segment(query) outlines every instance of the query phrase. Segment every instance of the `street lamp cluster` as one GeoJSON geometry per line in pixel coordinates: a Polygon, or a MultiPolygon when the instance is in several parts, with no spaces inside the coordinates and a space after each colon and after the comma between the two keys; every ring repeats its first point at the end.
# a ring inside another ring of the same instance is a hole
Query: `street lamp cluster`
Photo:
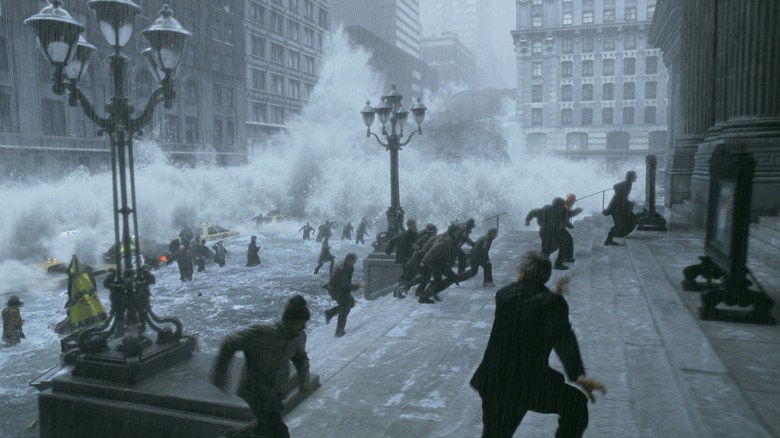
{"type": "Polygon", "coordinates": [[[422,134],[421,125],[424,121],[427,108],[422,104],[420,97],[411,109],[417,129],[411,132],[406,139],[402,140],[409,113],[401,104],[402,96],[393,84],[389,93],[381,97],[380,103],[376,107],[372,107],[368,101],[361,112],[364,122],[367,127],[366,137],[374,136],[379,144],[390,151],[391,163],[391,204],[387,212],[388,227],[386,232],[378,237],[375,247],[379,250],[379,246],[403,231],[404,211],[400,204],[398,165],[398,151],[408,144],[415,133],[422,134]],[[377,134],[370,130],[377,115],[381,126],[381,134],[387,139],[384,143],[377,134]],[[390,129],[388,132],[387,125],[390,121],[390,129]]]}
{"type": "Polygon", "coordinates": [[[133,36],[135,16],[143,10],[131,0],[90,0],[86,5],[94,11],[101,32],[114,52],[108,60],[113,78],[114,94],[106,107],[107,117],[100,116],[77,85],[87,68],[92,54],[96,49],[80,35],[86,28],[63,9],[61,0],[48,0],[49,5],[24,21],[35,30],[39,46],[45,57],[54,67],[53,92],[59,96],[69,92],[69,105],[74,107],[80,104],[84,112],[99,128],[98,135],[108,134],[111,142],[111,151],[115,245],[115,271],[110,273],[104,284],[110,290],[111,308],[110,317],[104,325],[87,329],[80,333],[77,342],[73,339],[62,342],[65,362],[75,362],[74,374],[132,383],[191,355],[195,340],[182,336],[182,323],[175,318],[160,318],[151,310],[149,285],[154,283],[154,276],[141,264],[140,245],[136,244],[134,236],[139,236],[134,178],[133,137],[150,122],[156,106],[160,103],[170,109],[175,98],[174,79],[186,42],[192,35],[178,23],[168,5],[163,6],[158,19],[142,32],[150,47],[142,52],[160,84],[150,95],[141,114],[133,118],[135,110],[125,95],[127,58],[120,53],[133,36]],[[157,332],[157,341],[155,345],[144,335],[147,325],[157,332]],[[175,325],[175,332],[169,327],[161,328],[157,323],[175,325]]]}

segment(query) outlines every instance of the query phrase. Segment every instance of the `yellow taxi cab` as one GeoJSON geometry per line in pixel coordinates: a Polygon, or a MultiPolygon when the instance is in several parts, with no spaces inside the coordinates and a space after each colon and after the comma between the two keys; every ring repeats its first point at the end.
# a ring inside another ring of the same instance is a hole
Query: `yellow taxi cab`
{"type": "Polygon", "coordinates": [[[198,236],[203,240],[217,240],[229,237],[237,236],[241,233],[239,231],[227,229],[212,223],[201,223],[191,227],[194,236],[198,236]]]}

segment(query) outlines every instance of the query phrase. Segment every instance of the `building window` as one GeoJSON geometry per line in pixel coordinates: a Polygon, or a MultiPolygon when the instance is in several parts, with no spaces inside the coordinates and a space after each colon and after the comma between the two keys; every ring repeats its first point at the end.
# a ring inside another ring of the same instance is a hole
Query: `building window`
{"type": "Polygon", "coordinates": [[[567,133],[567,150],[588,150],[588,134],[581,132],[576,132],[572,133],[567,133]]]}
{"type": "Polygon", "coordinates": [[[614,84],[612,83],[604,83],[602,86],[602,100],[614,100],[614,84]]]}
{"type": "Polygon", "coordinates": [[[329,16],[328,11],[322,8],[319,9],[318,23],[321,27],[325,29],[329,29],[329,16]]]}
{"type": "Polygon", "coordinates": [[[542,52],[542,41],[540,40],[534,40],[532,43],[532,54],[541,54],[542,52]]]}
{"type": "Polygon", "coordinates": [[[257,36],[253,35],[251,37],[251,51],[252,55],[262,58],[265,58],[266,56],[265,50],[266,44],[265,40],[257,36]]]}
{"type": "Polygon", "coordinates": [[[593,99],[593,84],[582,84],[582,100],[585,101],[592,101],[593,99]]]}
{"type": "Polygon", "coordinates": [[[583,13],[582,20],[583,24],[592,24],[594,21],[594,11],[583,11],[583,13]]]}
{"type": "Polygon", "coordinates": [[[533,0],[532,3],[533,6],[541,6],[543,4],[542,0],[533,0]]]}
{"type": "Polygon", "coordinates": [[[657,70],[658,58],[655,56],[650,56],[645,59],[646,74],[657,74],[657,70]]]}
{"type": "Polygon", "coordinates": [[[252,69],[252,88],[259,90],[266,90],[265,71],[257,69],[252,69]]]}
{"type": "Polygon", "coordinates": [[[219,119],[215,118],[214,121],[213,137],[213,141],[214,145],[222,145],[223,134],[222,131],[222,121],[219,119]]]}
{"type": "Polygon", "coordinates": [[[633,82],[625,82],[623,85],[623,99],[626,100],[631,100],[635,99],[635,83],[633,82]]]}
{"type": "Polygon", "coordinates": [[[623,74],[626,75],[635,75],[636,73],[636,67],[635,69],[636,59],[634,58],[625,58],[623,62],[623,74]]]}
{"type": "Polygon", "coordinates": [[[571,85],[562,85],[561,88],[561,101],[568,102],[573,100],[573,92],[572,94],[573,86],[571,85]]]}
{"type": "Polygon", "coordinates": [[[222,99],[221,86],[217,84],[213,84],[213,96],[212,98],[214,106],[219,107],[223,106],[222,105],[222,99]]]}
{"type": "Polygon", "coordinates": [[[656,99],[657,97],[657,82],[653,81],[649,81],[645,83],[645,99],[656,99]]]}
{"type": "Polygon", "coordinates": [[[313,19],[314,17],[314,5],[312,1],[310,0],[306,0],[305,3],[304,14],[306,18],[313,19]]]}
{"type": "Polygon", "coordinates": [[[635,50],[637,46],[636,45],[636,34],[632,33],[628,33],[624,35],[624,49],[627,50],[635,50]]]}
{"type": "Polygon", "coordinates": [[[542,102],[543,98],[543,92],[542,85],[533,85],[532,88],[532,102],[537,103],[538,103],[542,102]]]}
{"type": "Polygon", "coordinates": [[[211,57],[211,68],[213,73],[217,74],[220,72],[221,64],[221,57],[219,52],[212,52],[211,57]]]}
{"type": "Polygon", "coordinates": [[[533,108],[532,111],[532,125],[537,126],[539,126],[543,124],[543,110],[540,108],[533,108]]]}
{"type": "Polygon", "coordinates": [[[8,91],[4,89],[0,91],[0,132],[12,132],[11,111],[11,96],[6,92],[8,91]]]}
{"type": "Polygon", "coordinates": [[[606,51],[614,51],[615,49],[615,34],[611,32],[609,32],[604,34],[603,39],[603,50],[606,51]]]}
{"type": "Polygon", "coordinates": [[[582,76],[585,77],[591,77],[594,75],[593,70],[593,61],[591,60],[584,60],[582,63],[582,76]]]}
{"type": "Polygon", "coordinates": [[[573,75],[573,63],[570,61],[565,61],[561,63],[561,69],[562,73],[561,74],[563,78],[571,78],[573,75]]]}
{"type": "Polygon", "coordinates": [[[265,8],[258,4],[252,2],[250,12],[250,17],[251,21],[259,24],[265,28],[265,8]]]}
{"type": "Polygon", "coordinates": [[[635,114],[634,107],[628,106],[623,108],[623,124],[626,125],[631,125],[635,123],[635,114]]]}
{"type": "Polygon", "coordinates": [[[187,105],[191,105],[193,106],[197,105],[198,101],[198,88],[196,83],[192,81],[187,83],[185,93],[185,101],[187,105]]]}
{"type": "Polygon", "coordinates": [[[542,17],[540,16],[533,16],[532,19],[532,27],[536,28],[537,27],[542,27],[542,17]]]}
{"type": "Polygon", "coordinates": [[[613,117],[614,109],[610,107],[606,108],[602,108],[602,124],[605,125],[611,125],[615,122],[613,122],[613,117]]]}
{"type": "Polygon", "coordinates": [[[650,2],[649,0],[647,7],[647,19],[648,21],[652,21],[654,15],[656,4],[655,6],[655,2],[650,2]]]}
{"type": "Polygon", "coordinates": [[[272,119],[272,123],[279,125],[283,125],[285,118],[285,111],[284,107],[276,106],[272,106],[271,109],[272,113],[271,114],[272,119]]]}
{"type": "Polygon", "coordinates": [[[196,117],[185,117],[185,137],[186,143],[193,144],[198,142],[198,123],[196,117]]]}
{"type": "Polygon", "coordinates": [[[293,50],[289,50],[288,53],[287,65],[291,68],[297,70],[301,69],[300,68],[299,63],[300,56],[298,52],[293,50]]]}
{"type": "Polygon", "coordinates": [[[626,7],[625,12],[625,20],[628,21],[635,21],[637,18],[637,8],[635,7],[626,7]]]}
{"type": "Polygon", "coordinates": [[[562,38],[562,52],[565,53],[573,53],[573,38],[568,36],[562,38]]]}
{"type": "Polygon", "coordinates": [[[233,109],[234,107],[234,92],[233,88],[229,87],[225,87],[224,89],[225,103],[225,108],[228,109],[233,109]]]}
{"type": "Polygon", "coordinates": [[[292,39],[296,41],[298,41],[300,38],[299,34],[300,30],[300,25],[296,22],[291,19],[287,19],[287,26],[288,36],[292,39]]]}
{"type": "Polygon", "coordinates": [[[5,37],[0,37],[0,71],[9,71],[9,65],[7,49],[7,43],[5,37]]]}
{"type": "Polygon", "coordinates": [[[232,76],[234,71],[233,65],[233,61],[229,55],[225,54],[223,57],[222,62],[222,72],[228,76],[232,76]]]}
{"type": "Polygon", "coordinates": [[[644,108],[644,123],[647,124],[656,124],[656,107],[654,106],[648,106],[644,108]]]}
{"type": "Polygon", "coordinates": [[[267,105],[260,103],[252,103],[252,116],[254,121],[258,122],[265,123],[267,119],[267,105]]]}
{"type": "Polygon", "coordinates": [[[603,71],[602,72],[603,76],[614,76],[614,59],[604,59],[602,62],[603,71]]]}
{"type": "Polygon", "coordinates": [[[232,145],[234,144],[235,134],[235,122],[231,120],[227,120],[226,123],[225,136],[226,144],[228,145],[232,145]]]}
{"type": "Polygon", "coordinates": [[[283,64],[284,62],[284,50],[283,46],[279,45],[280,44],[271,43],[271,60],[276,63],[283,64]]]}
{"type": "Polygon", "coordinates": [[[532,65],[532,78],[541,78],[542,76],[542,62],[533,62],[532,65]]]}
{"type": "Polygon", "coordinates": [[[615,9],[604,9],[603,20],[606,23],[614,22],[615,20],[615,9]]]}
{"type": "Polygon", "coordinates": [[[225,24],[224,31],[224,42],[233,46],[234,42],[233,29],[232,24],[226,22],[225,24]]]}
{"type": "Polygon", "coordinates": [[[543,4],[534,4],[532,7],[532,27],[542,27],[543,21],[543,4]]]}
{"type": "Polygon", "coordinates": [[[296,99],[300,98],[300,83],[299,81],[290,79],[289,82],[289,89],[290,91],[289,96],[296,99]]]}
{"type": "Polygon", "coordinates": [[[569,108],[566,108],[561,110],[561,125],[566,126],[571,126],[573,123],[573,110],[569,108]]]}
{"type": "Polygon", "coordinates": [[[271,17],[271,27],[272,31],[280,35],[284,35],[284,17],[280,14],[275,12],[271,12],[270,19],[271,17]]]}
{"type": "Polygon", "coordinates": [[[283,83],[284,85],[284,79],[282,76],[278,75],[272,75],[272,92],[273,92],[280,95],[282,95],[284,91],[283,83]]]}
{"type": "Polygon", "coordinates": [[[589,53],[594,51],[594,39],[592,35],[587,35],[582,37],[582,51],[586,53],[589,53]]]}
{"type": "Polygon", "coordinates": [[[42,99],[42,116],[41,120],[42,124],[42,131],[44,135],[61,136],[66,136],[66,126],[64,102],[58,99],[42,99]]]}
{"type": "Polygon", "coordinates": [[[211,29],[212,31],[211,36],[212,40],[218,41],[221,40],[222,34],[222,26],[220,22],[217,18],[212,18],[212,24],[211,29]]]}
{"type": "Polygon", "coordinates": [[[165,114],[165,139],[169,142],[176,143],[180,143],[181,139],[180,136],[179,121],[179,117],[175,115],[169,114],[165,114]]]}
{"type": "Polygon", "coordinates": [[[569,1],[563,1],[562,18],[562,24],[566,26],[573,24],[573,2],[569,1]]]}

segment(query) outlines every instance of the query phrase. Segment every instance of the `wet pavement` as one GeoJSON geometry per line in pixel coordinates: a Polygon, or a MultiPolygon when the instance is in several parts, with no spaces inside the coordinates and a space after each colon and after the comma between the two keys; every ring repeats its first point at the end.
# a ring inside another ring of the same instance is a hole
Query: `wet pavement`
{"type": "MultiPolygon", "coordinates": [[[[609,391],[590,407],[590,421],[586,437],[780,437],[780,389],[774,384],[780,376],[780,327],[699,320],[700,294],[681,290],[682,269],[703,254],[704,231],[694,226],[677,227],[668,232],[635,232],[614,248],[602,245],[609,225],[600,215],[578,222],[573,231],[576,261],[568,271],[554,271],[551,285],[563,274],[572,277],[567,298],[570,305],[570,318],[578,338],[588,375],[603,382],[609,391]]],[[[388,296],[372,301],[359,300],[349,317],[345,337],[334,338],[335,325],[311,327],[308,347],[313,372],[319,374],[323,386],[285,417],[293,437],[475,437],[481,434],[481,407],[478,395],[467,384],[481,358],[493,322],[495,288],[483,288],[481,275],[442,293],[443,301],[435,304],[419,304],[412,296],[402,300],[388,296]]],[[[490,251],[497,286],[512,282],[521,253],[539,248],[538,234],[533,230],[501,234],[490,251]]],[[[557,423],[556,416],[528,413],[514,436],[553,436],[557,423]]],[[[780,272],[750,256],[749,266],[774,301],[780,300],[780,272]]],[[[550,359],[551,366],[562,369],[554,353],[550,359]]]]}

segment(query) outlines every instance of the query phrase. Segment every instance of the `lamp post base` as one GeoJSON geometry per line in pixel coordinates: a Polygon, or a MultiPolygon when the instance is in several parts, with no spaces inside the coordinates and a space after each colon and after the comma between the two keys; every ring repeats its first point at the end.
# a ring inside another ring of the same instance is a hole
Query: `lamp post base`
{"type": "Polygon", "coordinates": [[[385,244],[378,244],[375,252],[370,253],[364,261],[364,277],[367,284],[364,294],[365,300],[373,300],[389,293],[392,289],[388,289],[388,286],[392,286],[397,284],[402,272],[402,265],[396,264],[394,255],[385,255],[384,250],[385,244]]]}
{"type": "MultiPolygon", "coordinates": [[[[58,373],[38,396],[40,437],[131,436],[164,437],[174,436],[189,437],[211,437],[222,436],[230,429],[244,426],[254,418],[246,402],[233,393],[244,362],[242,357],[235,358],[228,370],[228,380],[233,386],[225,393],[207,382],[209,375],[216,358],[216,354],[198,353],[192,357],[135,385],[101,381],[74,376],[67,372],[58,373]]],[[[284,401],[284,415],[300,403],[306,396],[298,390],[298,378],[291,364],[291,373],[284,401]]],[[[320,386],[319,375],[311,374],[312,390],[320,386]]]]}
{"type": "Polygon", "coordinates": [[[76,359],[73,375],[77,377],[86,377],[132,385],[159,372],[186,360],[191,358],[197,346],[197,337],[184,335],[179,341],[162,344],[153,344],[143,349],[143,354],[136,360],[126,360],[123,353],[111,348],[104,352],[82,355],[76,359]]]}

